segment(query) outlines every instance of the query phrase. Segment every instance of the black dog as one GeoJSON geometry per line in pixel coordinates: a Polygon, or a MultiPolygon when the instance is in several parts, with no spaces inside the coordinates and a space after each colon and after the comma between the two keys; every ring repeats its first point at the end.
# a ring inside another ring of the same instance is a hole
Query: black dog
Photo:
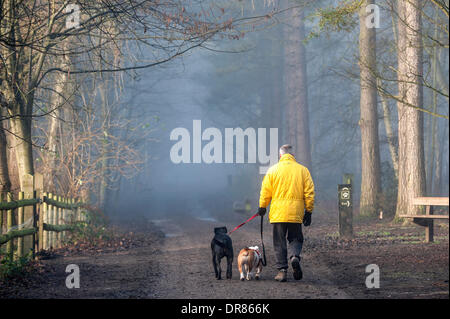
{"type": "Polygon", "coordinates": [[[213,264],[215,273],[216,279],[221,280],[221,271],[220,262],[223,257],[227,257],[227,272],[226,276],[228,280],[232,278],[232,273],[233,251],[232,242],[231,238],[227,234],[227,227],[218,227],[214,229],[215,235],[211,243],[212,257],[213,264]]]}

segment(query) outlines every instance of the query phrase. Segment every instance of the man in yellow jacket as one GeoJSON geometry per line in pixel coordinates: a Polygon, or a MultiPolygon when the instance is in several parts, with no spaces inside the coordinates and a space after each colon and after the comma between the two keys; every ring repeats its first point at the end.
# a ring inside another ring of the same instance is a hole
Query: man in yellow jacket
{"type": "Polygon", "coordinates": [[[280,159],[278,163],[270,168],[266,174],[263,181],[260,196],[259,208],[258,212],[262,217],[266,212],[266,207],[270,204],[269,220],[273,227],[273,240],[276,257],[276,265],[279,271],[274,280],[282,282],[286,281],[287,277],[288,261],[288,255],[292,266],[294,279],[298,280],[302,279],[303,274],[300,264],[300,254],[302,250],[303,242],[302,224],[305,226],[309,226],[311,222],[311,217],[314,206],[314,185],[309,170],[297,162],[292,154],[293,152],[292,146],[288,145],[283,145],[280,149],[280,159]]]}

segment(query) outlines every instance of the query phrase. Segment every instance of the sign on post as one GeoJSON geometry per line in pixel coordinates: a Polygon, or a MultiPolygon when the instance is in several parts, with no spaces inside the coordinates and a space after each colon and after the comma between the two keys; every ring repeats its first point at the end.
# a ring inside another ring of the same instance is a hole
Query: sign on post
{"type": "Polygon", "coordinates": [[[340,237],[347,238],[353,238],[353,214],[352,191],[352,184],[339,184],[338,187],[339,209],[339,233],[340,237]]]}

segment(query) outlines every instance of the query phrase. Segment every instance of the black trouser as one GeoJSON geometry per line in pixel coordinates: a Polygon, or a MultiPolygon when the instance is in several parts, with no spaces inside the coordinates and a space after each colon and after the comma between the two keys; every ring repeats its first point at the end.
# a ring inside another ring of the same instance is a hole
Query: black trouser
{"type": "Polygon", "coordinates": [[[302,250],[303,242],[302,224],[296,223],[273,223],[273,240],[274,248],[276,256],[276,267],[279,269],[288,269],[288,257],[296,256],[300,257],[300,254],[302,250]],[[286,238],[289,243],[287,247],[286,238]]]}

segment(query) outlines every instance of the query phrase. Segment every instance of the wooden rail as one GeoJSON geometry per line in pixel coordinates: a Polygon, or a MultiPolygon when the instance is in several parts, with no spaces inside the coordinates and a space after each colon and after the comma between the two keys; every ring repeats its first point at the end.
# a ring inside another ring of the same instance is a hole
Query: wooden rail
{"type": "MultiPolygon", "coordinates": [[[[6,233],[0,236],[0,245],[4,244],[13,239],[35,234],[39,232],[39,228],[32,227],[20,230],[13,230],[6,233]]],[[[84,222],[75,222],[77,223],[62,225],[55,225],[43,223],[43,230],[46,231],[58,232],[67,231],[71,231],[75,229],[77,225],[84,224],[84,222]]]]}
{"type": "MultiPolygon", "coordinates": [[[[13,210],[19,208],[28,206],[32,206],[38,203],[39,203],[40,200],[38,199],[24,199],[15,201],[14,200],[7,202],[0,202],[0,210],[13,210]]],[[[8,197],[11,197],[11,195],[8,195],[8,197]]]]}
{"type": "Polygon", "coordinates": [[[24,252],[32,251],[33,259],[38,251],[53,248],[58,248],[62,246],[68,231],[72,231],[81,225],[86,223],[86,213],[81,209],[86,205],[81,202],[73,199],[42,192],[42,175],[38,174],[34,176],[28,175],[25,179],[25,191],[19,192],[17,200],[14,200],[12,194],[7,194],[7,201],[0,200],[0,247],[6,244],[6,252],[10,258],[19,258],[24,256],[24,252]],[[5,212],[6,214],[6,226],[7,232],[3,234],[2,233],[5,212]]]}
{"type": "Polygon", "coordinates": [[[431,205],[432,206],[449,206],[449,197],[418,197],[413,199],[413,204],[416,205],[420,205],[427,206],[431,205]]]}
{"type": "Polygon", "coordinates": [[[399,215],[400,218],[413,218],[413,222],[417,224],[425,227],[425,242],[434,242],[434,219],[449,219],[449,215],[434,215],[433,206],[449,206],[449,197],[418,197],[413,199],[413,205],[422,206],[426,206],[425,214],[415,215],[399,215]]]}

